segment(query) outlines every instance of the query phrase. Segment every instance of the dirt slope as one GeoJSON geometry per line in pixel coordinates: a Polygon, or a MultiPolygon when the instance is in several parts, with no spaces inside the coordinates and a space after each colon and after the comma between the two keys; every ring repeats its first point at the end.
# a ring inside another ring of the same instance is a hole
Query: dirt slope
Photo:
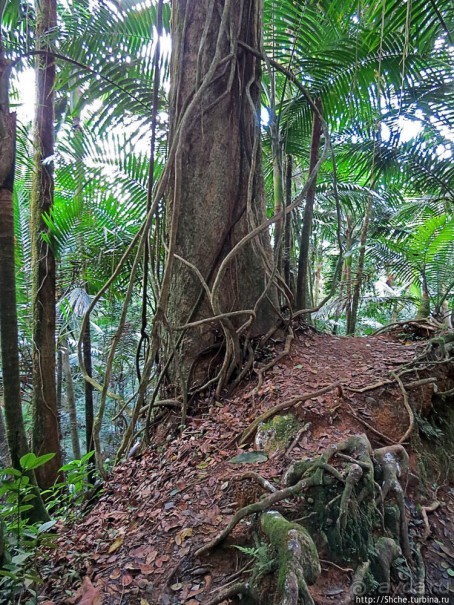
{"type": "MultiPolygon", "coordinates": [[[[392,374],[420,354],[426,343],[404,342],[388,335],[364,338],[341,338],[306,330],[297,334],[289,355],[267,372],[258,390],[256,374],[232,396],[219,402],[209,398],[198,402],[198,410],[190,410],[187,427],[180,435],[177,429],[177,419],[172,416],[157,430],[152,447],[137,459],[129,459],[115,469],[99,501],[86,517],[75,526],[61,529],[57,550],[46,564],[46,603],[160,605],[183,603],[190,605],[213,602],[236,603],[234,599],[216,600],[216,596],[248,573],[250,557],[231,545],[250,546],[253,541],[253,524],[250,519],[239,523],[222,545],[199,559],[193,554],[222,530],[241,507],[259,500],[265,491],[248,472],[253,471],[278,486],[290,462],[319,454],[331,445],[354,435],[366,433],[374,448],[398,442],[410,427],[410,418],[398,382],[390,380],[392,374]],[[268,454],[268,460],[249,464],[232,464],[229,460],[238,453],[255,449],[253,437],[239,450],[238,438],[257,417],[274,406],[323,388],[330,387],[326,393],[289,407],[300,423],[278,452],[268,454]]],[[[405,444],[410,455],[411,470],[406,499],[411,541],[420,541],[425,563],[427,594],[453,594],[454,556],[453,531],[454,491],[449,487],[443,465],[434,458],[430,444],[415,424],[411,438],[405,444]],[[431,533],[424,541],[425,523],[420,504],[434,504],[435,511],[426,513],[431,533]],[[430,478],[422,477],[424,464],[430,478]]],[[[421,366],[401,376],[405,384],[430,378],[434,381],[408,388],[409,401],[418,418],[431,416],[435,379],[440,392],[454,387],[454,372],[451,363],[436,363],[425,369],[421,366]]],[[[348,564],[344,566],[322,561],[322,573],[311,591],[315,604],[348,603],[353,570],[348,564]]],[[[267,352],[270,357],[283,348],[280,342],[267,352]]]]}

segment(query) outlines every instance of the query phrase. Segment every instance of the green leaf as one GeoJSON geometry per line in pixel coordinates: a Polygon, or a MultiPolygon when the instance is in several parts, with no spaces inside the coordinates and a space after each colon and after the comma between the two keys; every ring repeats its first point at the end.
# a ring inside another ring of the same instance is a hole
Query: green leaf
{"type": "Polygon", "coordinates": [[[50,453],[37,457],[34,453],[30,453],[23,456],[20,460],[20,464],[24,470],[32,470],[39,467],[43,465],[55,457],[55,453],[50,453]]]}
{"type": "Polygon", "coordinates": [[[1,469],[0,474],[4,475],[2,474],[12,475],[16,477],[22,477],[22,473],[18,470],[14,468],[10,467],[7,467],[9,468],[1,469]]]}
{"type": "Polygon", "coordinates": [[[34,508],[33,505],[21,505],[18,510],[22,513],[22,512],[26,512],[33,509],[34,508]]]}
{"type": "Polygon", "coordinates": [[[38,528],[38,534],[40,534],[44,533],[48,531],[53,527],[55,526],[56,522],[56,520],[51,520],[41,524],[38,528]]]}
{"type": "Polygon", "coordinates": [[[89,451],[81,458],[81,462],[85,462],[89,460],[89,459],[93,457],[94,453],[94,451],[89,451]]]}
{"type": "Polygon", "coordinates": [[[17,578],[17,575],[11,572],[9,572],[5,570],[0,570],[0,576],[6,577],[10,578],[14,580],[17,578]]]}
{"type": "Polygon", "coordinates": [[[17,555],[13,557],[12,558],[11,560],[13,564],[20,565],[25,562],[25,561],[31,557],[32,553],[28,552],[29,553],[22,553],[17,555]]]}

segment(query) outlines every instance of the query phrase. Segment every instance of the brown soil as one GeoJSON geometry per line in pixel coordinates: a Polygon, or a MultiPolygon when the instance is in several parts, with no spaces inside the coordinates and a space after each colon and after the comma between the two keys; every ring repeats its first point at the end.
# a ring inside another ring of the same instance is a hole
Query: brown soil
{"type": "MultiPolygon", "coordinates": [[[[260,498],[263,489],[252,481],[240,477],[251,469],[278,485],[291,461],[316,454],[351,435],[366,433],[374,448],[398,442],[409,426],[409,416],[403,404],[401,391],[396,383],[382,385],[361,393],[352,391],[388,380],[391,372],[410,362],[425,344],[404,343],[388,335],[364,338],[341,338],[306,330],[295,338],[289,355],[266,373],[261,389],[256,390],[257,380],[255,374],[232,396],[219,402],[209,398],[198,402],[198,409],[190,411],[186,429],[178,435],[176,418],[171,415],[155,436],[152,446],[140,458],[128,460],[115,468],[102,496],[88,515],[74,526],[60,529],[56,551],[45,565],[47,603],[159,605],[208,603],[220,588],[247,575],[249,557],[232,545],[247,546],[253,544],[253,519],[246,520],[239,524],[224,543],[199,561],[194,555],[195,551],[221,531],[239,508],[260,498]],[[234,441],[258,415],[277,404],[336,382],[343,386],[291,408],[301,422],[310,424],[289,456],[281,451],[262,463],[236,465],[228,462],[235,454],[255,448],[250,442],[240,450],[234,441]]],[[[449,585],[453,592],[454,554],[453,533],[454,491],[446,482],[446,477],[431,475],[430,485],[421,484],[413,440],[407,446],[412,464],[407,504],[411,540],[422,543],[429,594],[448,594],[449,585]],[[441,502],[437,510],[428,513],[431,535],[423,540],[425,527],[419,502],[429,507],[435,501],[441,502]]],[[[353,570],[324,561],[322,574],[311,592],[317,605],[346,602],[353,570]]],[[[437,378],[439,391],[453,388],[453,371],[441,364],[427,370],[405,374],[404,384],[433,375],[437,378]]],[[[408,391],[413,410],[424,416],[432,410],[433,384],[427,384],[408,391]]],[[[283,346],[276,342],[270,356],[283,346]]],[[[225,600],[225,605],[238,601],[225,600]]]]}

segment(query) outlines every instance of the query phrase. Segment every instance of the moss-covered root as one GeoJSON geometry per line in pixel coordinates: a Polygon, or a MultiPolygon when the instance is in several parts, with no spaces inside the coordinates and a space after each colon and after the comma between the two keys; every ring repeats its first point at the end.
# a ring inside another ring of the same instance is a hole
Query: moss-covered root
{"type": "Polygon", "coordinates": [[[375,544],[375,554],[372,571],[375,579],[382,587],[386,586],[386,593],[389,593],[391,584],[391,566],[394,560],[401,555],[401,549],[398,543],[390,537],[380,537],[375,544]]]}
{"type": "Polygon", "coordinates": [[[404,491],[400,482],[400,479],[406,484],[409,466],[409,457],[402,445],[392,445],[374,451],[373,456],[376,473],[376,478],[381,487],[381,495],[383,503],[389,494],[393,494],[400,512],[400,541],[403,553],[407,560],[411,561],[411,552],[408,535],[408,526],[405,513],[404,491]]]}
{"type": "Polygon", "coordinates": [[[343,531],[345,530],[348,517],[348,507],[353,490],[362,478],[363,474],[363,469],[357,464],[351,464],[348,469],[347,476],[345,480],[345,486],[342,495],[340,504],[339,515],[337,522],[338,527],[343,531]]]}
{"type": "Polygon", "coordinates": [[[264,533],[277,555],[277,565],[279,605],[315,605],[307,586],[316,582],[321,570],[317,549],[312,539],[304,527],[296,523],[288,522],[282,515],[275,511],[268,511],[261,515],[261,526],[264,533]]]}
{"type": "Polygon", "coordinates": [[[333,467],[329,467],[328,463],[336,455],[353,463],[357,463],[366,470],[370,471],[368,481],[371,484],[370,489],[373,493],[373,465],[371,460],[372,448],[366,435],[362,434],[353,436],[337,444],[332,445],[320,456],[314,460],[307,459],[293,463],[286,472],[284,478],[284,484],[287,486],[296,484],[301,477],[314,476],[316,484],[323,484],[323,471],[327,470],[333,474],[333,467]],[[344,455],[345,452],[350,455],[344,455]]]}

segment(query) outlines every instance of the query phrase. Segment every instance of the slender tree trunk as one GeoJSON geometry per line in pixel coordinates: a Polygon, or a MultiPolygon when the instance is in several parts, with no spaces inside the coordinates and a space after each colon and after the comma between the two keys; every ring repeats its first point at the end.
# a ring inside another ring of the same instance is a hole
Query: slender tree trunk
{"type": "Polygon", "coordinates": [[[345,280],[346,300],[345,304],[346,314],[346,334],[347,332],[347,326],[351,323],[352,301],[352,256],[351,254],[353,242],[353,226],[351,218],[347,213],[347,228],[345,248],[344,258],[345,258],[344,264],[345,270],[345,280]]]}
{"type": "MultiPolygon", "coordinates": [[[[31,204],[32,281],[33,337],[33,449],[37,455],[55,451],[56,456],[47,464],[37,469],[36,475],[39,485],[43,488],[49,488],[57,478],[61,461],[59,437],[59,427],[56,394],[56,378],[55,371],[56,275],[55,258],[52,250],[42,238],[42,233],[46,231],[43,215],[52,210],[54,185],[53,178],[54,130],[54,96],[55,68],[54,59],[50,56],[41,56],[37,58],[36,75],[36,110],[34,128],[35,164],[31,204]]],[[[36,6],[36,47],[45,51],[48,47],[47,37],[56,25],[56,0],[39,0],[36,6]]]]}
{"type": "Polygon", "coordinates": [[[368,231],[372,208],[373,198],[369,196],[360,237],[360,245],[357,268],[354,283],[354,287],[351,308],[351,312],[347,326],[347,335],[353,335],[355,332],[362,284],[364,269],[365,253],[368,231]]]}
{"type": "MultiPolygon", "coordinates": [[[[298,265],[297,290],[296,297],[296,310],[305,309],[309,307],[309,302],[308,298],[309,292],[308,282],[310,247],[310,241],[312,229],[313,214],[313,210],[316,191],[316,178],[312,184],[308,191],[304,210],[302,230],[300,240],[300,247],[298,265]]],[[[319,154],[322,129],[321,121],[318,114],[314,112],[313,121],[309,169],[309,174],[313,171],[318,160],[319,154]]],[[[319,98],[316,102],[318,110],[321,111],[321,103],[319,98]]]]}
{"type": "MultiPolygon", "coordinates": [[[[291,265],[290,261],[291,257],[291,248],[292,244],[291,231],[291,217],[288,213],[285,218],[284,235],[283,258],[283,274],[285,283],[291,292],[291,265]]],[[[287,155],[285,173],[285,201],[286,207],[291,206],[292,194],[293,159],[291,155],[287,155]]]]}
{"type": "Polygon", "coordinates": [[[425,272],[421,270],[421,297],[418,302],[417,315],[417,319],[427,319],[430,314],[430,295],[427,282],[427,278],[425,272]]]}
{"type": "MultiPolygon", "coordinates": [[[[277,121],[273,108],[273,112],[272,121],[270,125],[270,129],[272,144],[273,185],[274,210],[274,214],[278,215],[282,213],[284,202],[282,147],[280,139],[277,121]]],[[[283,234],[285,227],[285,218],[284,216],[275,223],[274,242],[274,261],[278,272],[282,271],[283,246],[283,234]]]]}
{"type": "Polygon", "coordinates": [[[65,381],[67,405],[69,416],[69,424],[73,455],[73,459],[78,460],[81,458],[81,452],[80,448],[78,427],[76,403],[73,380],[71,370],[69,356],[69,344],[66,342],[62,351],[62,365],[65,381]]]}
{"type": "MultiPolygon", "coordinates": [[[[274,287],[266,288],[272,265],[272,253],[267,231],[244,245],[225,265],[222,274],[218,275],[219,268],[234,246],[256,226],[265,220],[265,212],[260,152],[259,111],[260,91],[260,61],[236,43],[238,39],[257,50],[260,46],[262,9],[260,0],[249,0],[239,3],[228,0],[175,0],[173,4],[170,109],[170,142],[176,149],[168,196],[170,215],[170,251],[160,307],[164,307],[171,326],[179,326],[221,313],[252,309],[260,299],[251,331],[255,335],[266,333],[274,323],[277,298],[274,287]],[[217,284],[210,303],[195,271],[173,256],[175,254],[194,265],[210,288],[217,284]]],[[[235,330],[250,317],[246,314],[241,317],[227,319],[188,330],[179,346],[180,378],[176,369],[170,372],[171,378],[187,380],[192,366],[192,378],[204,374],[207,364],[203,365],[202,351],[214,344],[222,326],[235,339],[235,330]]],[[[173,348],[163,346],[161,360],[168,358],[173,348]]],[[[232,362],[227,373],[231,375],[236,364],[232,362]]]]}
{"type": "MultiPolygon", "coordinates": [[[[19,363],[18,330],[16,298],[15,253],[13,193],[15,171],[16,115],[9,112],[9,102],[8,79],[2,77],[7,64],[4,59],[2,41],[0,31],[0,330],[3,383],[6,427],[8,445],[12,466],[21,471],[20,458],[29,452],[25,431],[22,412],[19,363]]],[[[36,490],[31,515],[32,520],[48,520],[48,516],[37,488],[36,490]]],[[[31,472],[30,479],[34,482],[34,476],[31,472]]]]}
{"type": "MultiPolygon", "coordinates": [[[[94,414],[93,393],[93,386],[85,380],[85,413],[86,435],[86,452],[93,451],[94,447],[93,434],[94,414]]],[[[91,336],[90,323],[88,320],[83,339],[83,352],[84,362],[87,374],[91,377],[93,376],[91,346],[91,336]]]]}
{"type": "Polygon", "coordinates": [[[8,448],[8,443],[5,422],[4,423],[3,408],[0,404],[0,466],[4,468],[11,466],[11,461],[8,448]]]}
{"type": "Polygon", "coordinates": [[[56,382],[57,380],[56,386],[57,390],[56,394],[57,406],[58,413],[60,414],[60,410],[62,409],[62,383],[63,377],[62,358],[63,354],[61,349],[58,349],[57,356],[57,371],[56,382]]]}

